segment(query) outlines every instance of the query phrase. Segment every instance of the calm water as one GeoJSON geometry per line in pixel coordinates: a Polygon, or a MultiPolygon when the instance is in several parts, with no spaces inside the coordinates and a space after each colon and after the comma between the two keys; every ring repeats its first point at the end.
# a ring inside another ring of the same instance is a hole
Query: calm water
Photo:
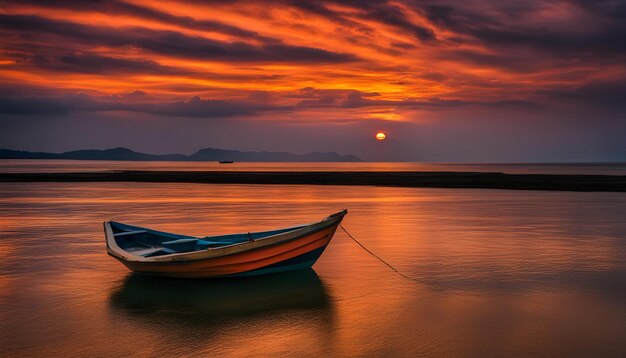
{"type": "Polygon", "coordinates": [[[168,162],[164,161],[148,162],[116,161],[45,160],[0,160],[0,173],[31,172],[73,172],[123,170],[199,171],[356,171],[436,171],[499,172],[515,174],[588,174],[611,175],[626,175],[626,163],[492,163],[478,163],[474,164],[464,163],[431,163],[409,162],[366,162],[344,163],[323,162],[317,163],[284,163],[278,162],[264,163],[242,162],[230,164],[222,164],[215,162],[168,162]]]}
{"type": "Polygon", "coordinates": [[[103,357],[126,356],[309,356],[622,356],[626,353],[626,195],[613,193],[572,193],[494,190],[456,190],[364,187],[273,186],[119,183],[4,183],[0,185],[0,340],[3,357],[63,356],[103,357]],[[339,231],[313,270],[248,279],[187,281],[148,278],[130,274],[121,264],[106,255],[101,222],[110,218],[169,231],[201,235],[268,229],[317,220],[344,207],[350,211],[344,223],[356,238],[417,282],[404,279],[368,255],[339,231]]]}

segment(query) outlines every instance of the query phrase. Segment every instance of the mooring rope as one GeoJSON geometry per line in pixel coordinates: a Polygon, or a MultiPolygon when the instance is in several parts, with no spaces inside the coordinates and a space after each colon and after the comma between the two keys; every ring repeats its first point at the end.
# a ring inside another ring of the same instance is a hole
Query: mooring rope
{"type": "Polygon", "coordinates": [[[403,277],[407,279],[416,282],[420,282],[414,278],[411,277],[404,274],[398,270],[390,264],[374,253],[368,249],[360,242],[355,238],[340,224],[340,228],[355,242],[368,253],[383,263],[398,274],[403,277]]]}

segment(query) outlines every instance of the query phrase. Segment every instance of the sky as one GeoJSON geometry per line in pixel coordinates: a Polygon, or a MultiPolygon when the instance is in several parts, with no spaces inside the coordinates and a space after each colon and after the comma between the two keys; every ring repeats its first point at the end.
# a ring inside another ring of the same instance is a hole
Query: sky
{"type": "Polygon", "coordinates": [[[57,152],[79,149],[103,149],[121,146],[152,154],[191,153],[206,147],[248,150],[288,151],[298,153],[333,151],[375,161],[520,162],[561,162],[626,161],[626,1],[609,0],[447,1],[370,1],[356,0],[248,1],[40,0],[0,1],[0,148],[57,152]],[[379,130],[388,136],[383,142],[374,138],[379,130]]]}

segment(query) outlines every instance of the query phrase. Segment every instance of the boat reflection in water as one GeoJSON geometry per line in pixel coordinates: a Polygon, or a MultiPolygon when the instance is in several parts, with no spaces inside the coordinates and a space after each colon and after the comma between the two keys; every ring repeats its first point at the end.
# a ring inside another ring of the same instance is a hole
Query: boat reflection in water
{"type": "Polygon", "coordinates": [[[309,313],[319,318],[326,317],[329,322],[332,315],[332,304],[326,288],[314,270],[308,269],[273,275],[232,279],[199,279],[185,280],[130,274],[117,291],[113,292],[110,298],[111,306],[118,311],[147,318],[153,317],[162,322],[162,318],[181,320],[185,323],[199,323],[204,324],[217,321],[210,318],[215,318],[222,322],[226,320],[272,315],[280,311],[309,313]]]}

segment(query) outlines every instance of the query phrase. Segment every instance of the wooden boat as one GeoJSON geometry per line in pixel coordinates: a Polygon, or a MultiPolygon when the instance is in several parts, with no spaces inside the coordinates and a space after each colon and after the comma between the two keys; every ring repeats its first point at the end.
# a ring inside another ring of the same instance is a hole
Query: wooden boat
{"type": "Polygon", "coordinates": [[[168,233],[110,221],[104,223],[107,252],[134,272],[151,275],[174,277],[194,277],[198,278],[215,277],[250,276],[309,268],[315,263],[329,243],[347,211],[343,210],[315,223],[269,231],[204,237],[195,237],[168,233]]]}

